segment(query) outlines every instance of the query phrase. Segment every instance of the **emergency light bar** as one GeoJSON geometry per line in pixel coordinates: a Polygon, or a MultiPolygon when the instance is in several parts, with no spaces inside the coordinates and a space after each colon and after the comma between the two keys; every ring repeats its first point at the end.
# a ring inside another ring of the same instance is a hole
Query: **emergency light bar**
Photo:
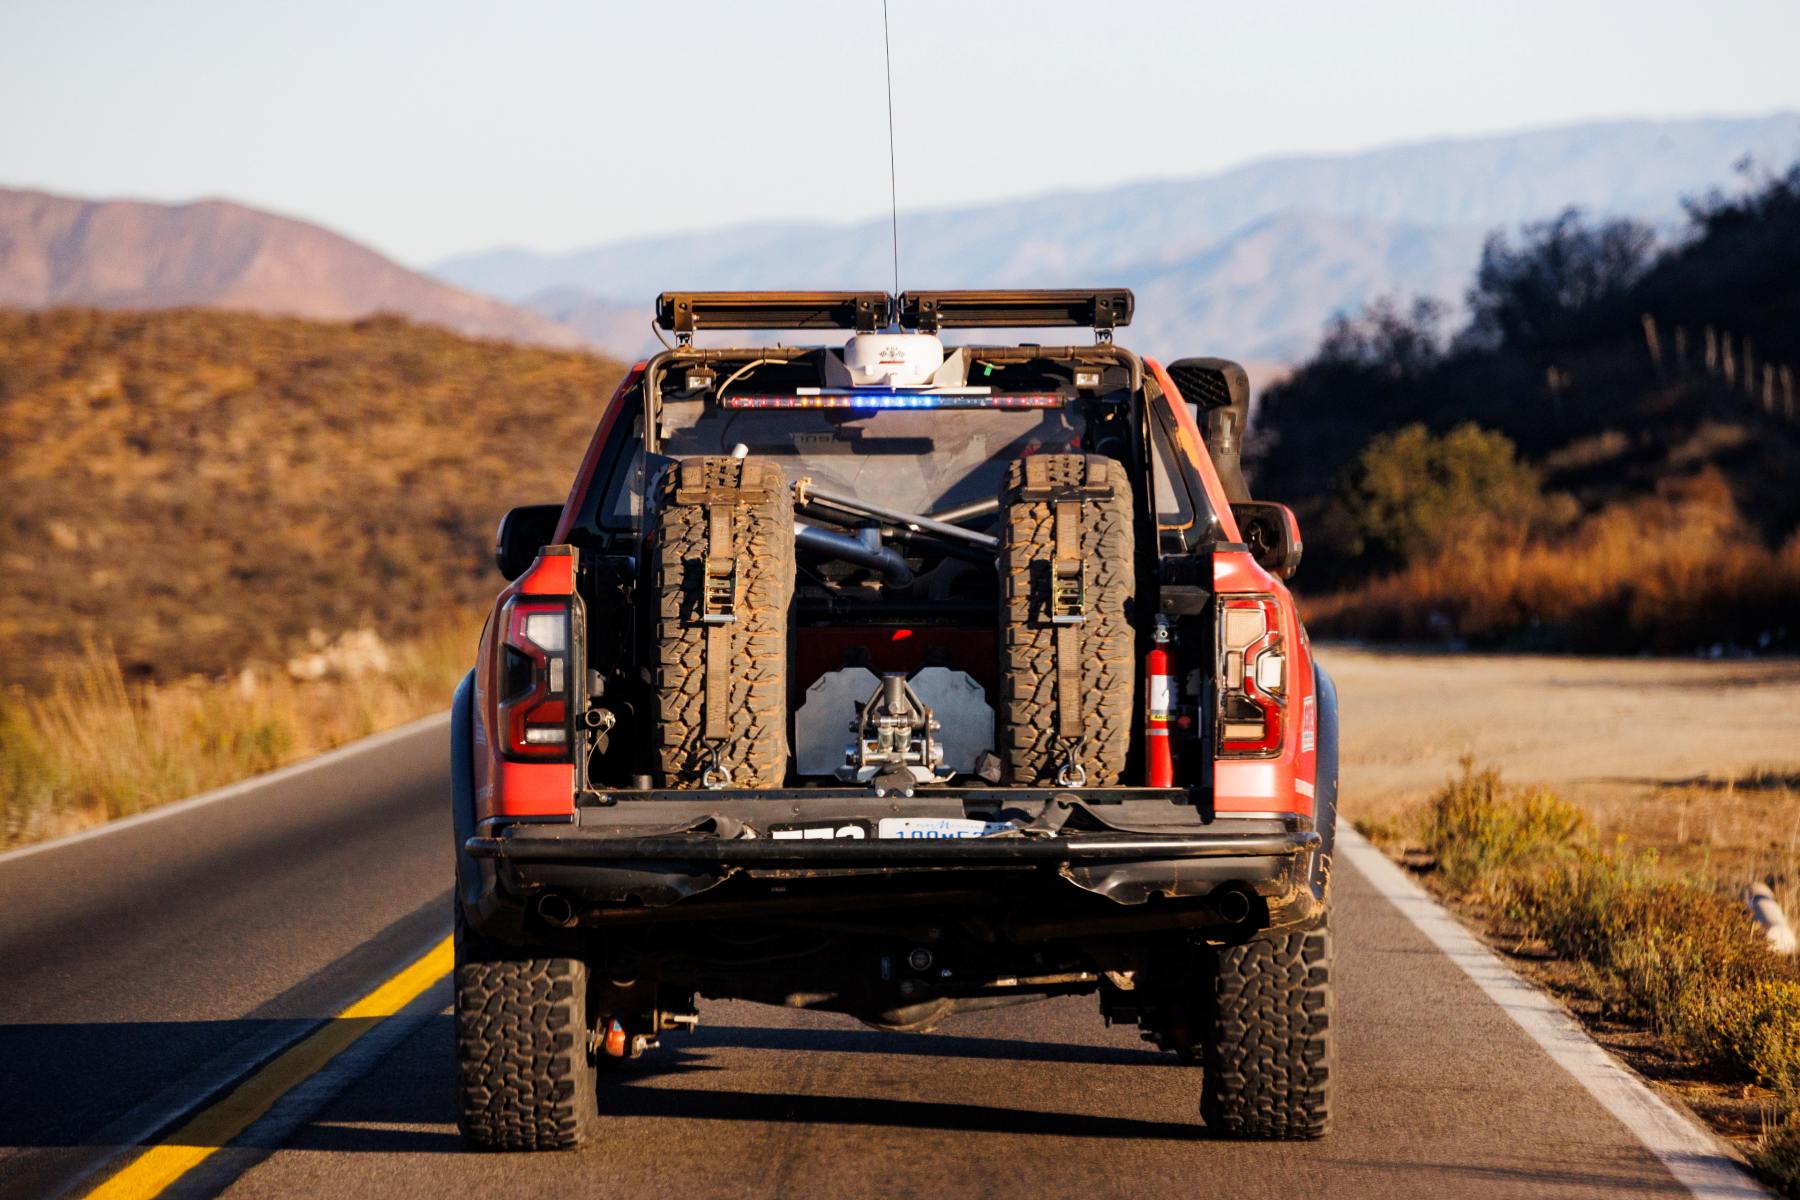
{"type": "Polygon", "coordinates": [[[1050,393],[997,395],[962,392],[907,392],[876,390],[826,392],[821,390],[808,394],[782,395],[737,395],[721,398],[718,402],[721,407],[731,409],[1042,409],[1064,407],[1069,397],[1050,393]]]}

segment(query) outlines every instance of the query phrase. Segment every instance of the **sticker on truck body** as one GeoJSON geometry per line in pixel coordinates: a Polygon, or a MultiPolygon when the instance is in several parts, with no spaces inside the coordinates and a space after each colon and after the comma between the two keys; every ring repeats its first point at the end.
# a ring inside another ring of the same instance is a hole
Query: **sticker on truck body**
{"type": "Polygon", "coordinates": [[[959,818],[917,817],[887,817],[875,822],[864,820],[842,820],[777,824],[769,827],[769,837],[778,840],[864,839],[874,836],[884,839],[934,839],[980,837],[1015,830],[1012,823],[959,818]]]}

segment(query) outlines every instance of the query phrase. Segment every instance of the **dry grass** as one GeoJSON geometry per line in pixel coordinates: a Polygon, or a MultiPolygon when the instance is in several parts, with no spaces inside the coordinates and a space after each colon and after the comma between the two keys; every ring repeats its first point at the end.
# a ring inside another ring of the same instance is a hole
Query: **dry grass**
{"type": "Polygon", "coordinates": [[[60,671],[52,689],[33,697],[17,690],[0,704],[0,848],[55,836],[242,779],[444,708],[472,658],[479,622],[468,618],[445,622],[432,632],[390,647],[364,636],[326,647],[321,677],[300,681],[282,673],[247,670],[232,680],[191,679],[178,684],[127,683],[113,654],[91,647],[84,658],[60,671]],[[358,657],[332,653],[341,644],[362,650],[358,657]]]}
{"type": "Polygon", "coordinates": [[[510,504],[561,500],[621,367],[597,357],[474,340],[393,318],[331,323],[208,311],[0,313],[0,562],[9,584],[0,594],[0,846],[40,839],[215,787],[443,708],[474,653],[477,613],[501,586],[490,559],[494,523],[510,504]]]}
{"type": "MultiPolygon", "coordinates": [[[[1509,789],[1494,770],[1478,770],[1465,758],[1461,771],[1422,807],[1364,830],[1391,849],[1413,844],[1432,866],[1438,887],[1476,903],[1514,939],[1532,941],[1584,969],[1586,989],[1612,1014],[1641,1022],[1681,1059],[1716,1077],[1761,1090],[1773,1118],[1751,1157],[1778,1185],[1800,1194],[1800,971],[1792,960],[1771,953],[1733,888],[1673,869],[1655,852],[1603,841],[1583,809],[1542,788],[1509,789]]],[[[1795,771],[1764,769],[1731,783],[1729,790],[1779,795],[1792,803],[1795,771]]]]}
{"type": "Polygon", "coordinates": [[[135,313],[64,310],[26,314],[0,311],[0,563],[9,581],[0,594],[0,681],[39,695],[88,642],[114,647],[125,679],[174,683],[195,674],[221,678],[254,663],[280,664],[307,646],[309,635],[369,628],[392,643],[429,633],[451,614],[486,604],[497,590],[490,543],[498,517],[512,504],[562,500],[621,367],[597,357],[478,341],[387,317],[342,324],[206,311],[135,313]]]}
{"type": "Polygon", "coordinates": [[[1510,644],[1536,649],[1566,648],[1588,653],[1641,650],[1687,652],[1717,645],[1755,649],[1787,648],[1800,641],[1800,533],[1772,551],[1740,522],[1725,482],[1713,473],[1671,483],[1656,497],[1610,506],[1557,539],[1485,539],[1452,545],[1397,572],[1307,603],[1307,621],[1316,635],[1422,640],[1455,637],[1483,645],[1510,644]]]}

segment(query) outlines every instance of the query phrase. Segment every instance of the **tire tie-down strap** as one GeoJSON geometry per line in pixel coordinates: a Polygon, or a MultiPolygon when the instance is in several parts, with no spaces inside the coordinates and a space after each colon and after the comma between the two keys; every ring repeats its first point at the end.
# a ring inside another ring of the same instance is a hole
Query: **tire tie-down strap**
{"type": "Polygon", "coordinates": [[[703,564],[704,587],[713,587],[715,579],[724,580],[732,592],[726,611],[712,613],[706,619],[702,739],[716,746],[729,738],[730,625],[736,620],[736,575],[732,536],[732,519],[737,495],[715,492],[709,497],[707,561],[703,564]]]}
{"type": "Polygon", "coordinates": [[[1056,622],[1055,641],[1059,736],[1064,739],[1081,739],[1084,735],[1081,689],[1081,608],[1085,606],[1084,565],[1081,551],[1082,533],[1082,500],[1064,495],[1053,502],[1054,552],[1051,571],[1052,620],[1056,622]],[[1076,599],[1072,609],[1062,602],[1071,588],[1076,599]]]}

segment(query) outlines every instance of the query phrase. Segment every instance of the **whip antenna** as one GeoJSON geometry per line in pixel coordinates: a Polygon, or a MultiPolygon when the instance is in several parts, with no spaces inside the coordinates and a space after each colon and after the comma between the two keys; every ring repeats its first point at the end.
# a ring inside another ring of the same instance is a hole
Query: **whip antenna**
{"type": "Polygon", "coordinates": [[[897,193],[891,57],[887,0],[882,0],[882,8],[884,39],[884,63],[886,68],[888,129],[890,156],[890,189],[893,265],[893,293],[897,298],[900,293],[897,193]]]}

